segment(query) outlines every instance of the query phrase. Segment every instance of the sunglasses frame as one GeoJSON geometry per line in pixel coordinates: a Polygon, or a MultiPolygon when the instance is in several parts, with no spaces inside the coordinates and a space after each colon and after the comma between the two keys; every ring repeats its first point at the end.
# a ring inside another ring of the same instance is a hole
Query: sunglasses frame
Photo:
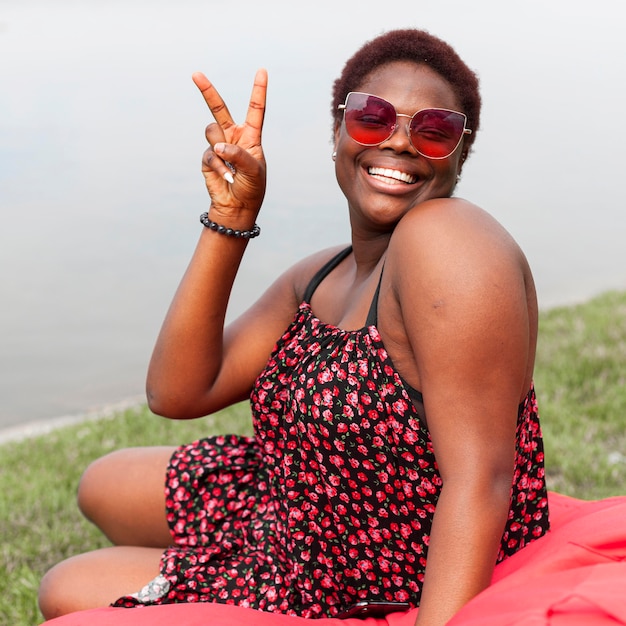
{"type": "Polygon", "coordinates": [[[379,96],[365,92],[354,92],[350,91],[346,96],[344,103],[338,105],[338,109],[343,111],[343,121],[347,134],[352,140],[361,145],[372,147],[379,145],[391,138],[399,126],[398,121],[398,117],[406,117],[410,120],[406,126],[406,130],[410,143],[419,154],[427,159],[438,160],[447,158],[455,152],[461,143],[464,136],[472,133],[472,130],[466,127],[467,121],[467,117],[464,113],[444,108],[431,107],[418,110],[412,115],[398,113],[394,105],[383,98],[379,96]],[[414,143],[411,134],[411,122],[415,116],[425,111],[442,111],[448,113],[453,113],[463,118],[463,129],[455,146],[450,152],[442,156],[429,156],[420,151],[414,143]],[[352,94],[373,97],[390,106],[396,117],[395,121],[388,136],[380,141],[373,143],[364,143],[357,140],[351,135],[347,128],[346,121],[347,106],[349,98],[352,94]]]}

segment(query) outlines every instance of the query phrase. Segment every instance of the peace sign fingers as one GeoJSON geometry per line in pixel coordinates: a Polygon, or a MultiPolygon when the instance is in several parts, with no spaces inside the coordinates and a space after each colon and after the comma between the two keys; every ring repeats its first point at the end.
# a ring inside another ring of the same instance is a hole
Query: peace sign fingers
{"type": "Polygon", "coordinates": [[[261,144],[261,137],[265,111],[267,84],[267,72],[261,69],[256,74],[244,124],[236,124],[222,98],[214,86],[203,73],[194,73],[192,79],[200,91],[215,120],[206,130],[206,136],[209,146],[204,155],[202,169],[208,190],[215,207],[219,207],[223,210],[259,209],[265,191],[265,161],[261,144]]]}
{"type": "MultiPolygon", "coordinates": [[[[238,135],[248,135],[248,140],[260,144],[265,111],[267,87],[267,73],[265,69],[259,69],[256,74],[243,130],[238,135]]],[[[215,120],[224,132],[236,126],[228,108],[215,87],[204,74],[197,72],[192,75],[193,81],[201,92],[215,120]]],[[[232,139],[240,139],[239,136],[232,139]]]]}

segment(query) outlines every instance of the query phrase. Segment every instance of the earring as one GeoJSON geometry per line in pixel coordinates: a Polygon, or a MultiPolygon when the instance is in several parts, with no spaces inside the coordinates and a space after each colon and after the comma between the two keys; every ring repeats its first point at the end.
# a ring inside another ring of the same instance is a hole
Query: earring
{"type": "Polygon", "coordinates": [[[337,156],[337,152],[336,150],[334,151],[333,152],[331,156],[332,160],[335,161],[337,156]]]}

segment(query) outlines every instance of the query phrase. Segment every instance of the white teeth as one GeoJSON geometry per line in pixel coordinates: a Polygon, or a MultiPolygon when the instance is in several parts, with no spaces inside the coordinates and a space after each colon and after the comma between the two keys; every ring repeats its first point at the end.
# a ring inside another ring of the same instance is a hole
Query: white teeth
{"type": "Polygon", "coordinates": [[[406,183],[411,184],[416,182],[417,178],[414,176],[401,171],[392,169],[376,167],[371,167],[368,169],[368,173],[373,176],[382,177],[387,179],[391,179],[400,181],[406,183]]]}

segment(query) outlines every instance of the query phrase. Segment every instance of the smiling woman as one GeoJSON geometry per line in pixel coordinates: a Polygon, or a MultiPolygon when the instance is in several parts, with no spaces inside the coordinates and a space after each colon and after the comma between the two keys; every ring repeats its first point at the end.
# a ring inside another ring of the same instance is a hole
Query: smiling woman
{"type": "Polygon", "coordinates": [[[210,200],[199,241],[159,334],[148,371],[148,399],[153,412],[175,419],[197,418],[250,397],[255,437],[217,436],[174,448],[120,450],[88,467],[78,489],[81,509],[117,546],[68,559],[51,570],[41,583],[40,604],[46,617],[109,604],[122,608],[183,603],[222,603],[306,618],[347,616],[356,604],[384,602],[388,613],[413,607],[417,625],[441,626],[491,583],[497,563],[505,562],[546,534],[549,524],[541,432],[533,381],[538,316],[534,283],[526,258],[512,238],[488,213],[464,200],[451,197],[479,125],[478,80],[450,46],[422,30],[399,30],[383,34],[356,52],[335,84],[333,108],[336,178],[348,204],[352,241],[311,255],[284,272],[243,315],[224,325],[232,285],[249,242],[261,233],[257,222],[265,194],[266,166],[262,137],[268,82],[266,70],[257,71],[245,121],[238,125],[213,84],[200,72],[193,77],[215,120],[204,132],[208,143],[201,166],[210,200]]]}
{"type": "Polygon", "coordinates": [[[374,0],[363,0],[355,12],[353,4],[319,0],[304,29],[283,29],[283,22],[302,23],[297,2],[280,6],[284,22],[273,20],[263,3],[247,2],[238,23],[240,46],[233,46],[230,29],[215,30],[206,38],[206,24],[215,23],[215,3],[191,0],[178,3],[152,2],[147,13],[144,0],[121,3],[31,2],[4,0],[0,20],[0,56],[12,62],[0,64],[0,206],[4,227],[0,231],[0,283],[7,306],[0,308],[0,326],[5,329],[0,357],[0,427],[79,414],[143,393],[147,363],[156,332],[188,258],[187,244],[203,204],[194,161],[205,111],[188,80],[191,71],[205,66],[238,120],[243,117],[253,70],[261,63],[271,71],[270,107],[264,126],[264,145],[268,159],[268,193],[262,216],[263,238],[248,248],[229,303],[230,320],[243,311],[285,267],[318,248],[346,242],[349,231],[329,156],[329,91],[342,63],[367,37],[410,23],[446,37],[479,74],[485,105],[475,147],[455,192],[487,209],[515,235],[533,266],[541,308],[582,301],[604,290],[626,288],[626,215],[620,202],[623,159],[617,150],[626,143],[626,125],[615,125],[613,116],[592,113],[626,108],[626,85],[613,77],[626,75],[626,39],[621,36],[619,20],[605,20],[602,29],[590,28],[599,13],[612,15],[615,1],[534,0],[510,6],[490,0],[454,4],[452,20],[449,3],[420,4],[397,0],[392,11],[382,11],[374,0]],[[53,220],[32,221],[43,202],[53,220]],[[228,49],[228,62],[220,62],[212,51],[228,49]],[[320,45],[319,32],[327,33],[328,44],[320,45]],[[94,88],[95,77],[106,89],[94,88]]]}
{"type": "Polygon", "coordinates": [[[427,140],[422,136],[423,130],[416,128],[415,121],[422,111],[450,111],[460,107],[459,99],[449,82],[427,66],[408,61],[394,61],[372,71],[358,87],[368,92],[364,103],[354,103],[354,91],[346,97],[343,123],[336,127],[335,134],[337,180],[348,201],[354,229],[360,204],[370,212],[374,221],[389,219],[388,230],[412,207],[429,199],[446,198],[452,195],[469,146],[458,149],[464,139],[465,115],[458,112],[456,131],[450,133],[440,122],[436,130],[430,129],[427,140]],[[401,118],[392,121],[375,106],[385,103],[401,118]],[[373,102],[369,92],[377,94],[373,102]],[[360,194],[367,194],[361,201],[360,194]]]}

